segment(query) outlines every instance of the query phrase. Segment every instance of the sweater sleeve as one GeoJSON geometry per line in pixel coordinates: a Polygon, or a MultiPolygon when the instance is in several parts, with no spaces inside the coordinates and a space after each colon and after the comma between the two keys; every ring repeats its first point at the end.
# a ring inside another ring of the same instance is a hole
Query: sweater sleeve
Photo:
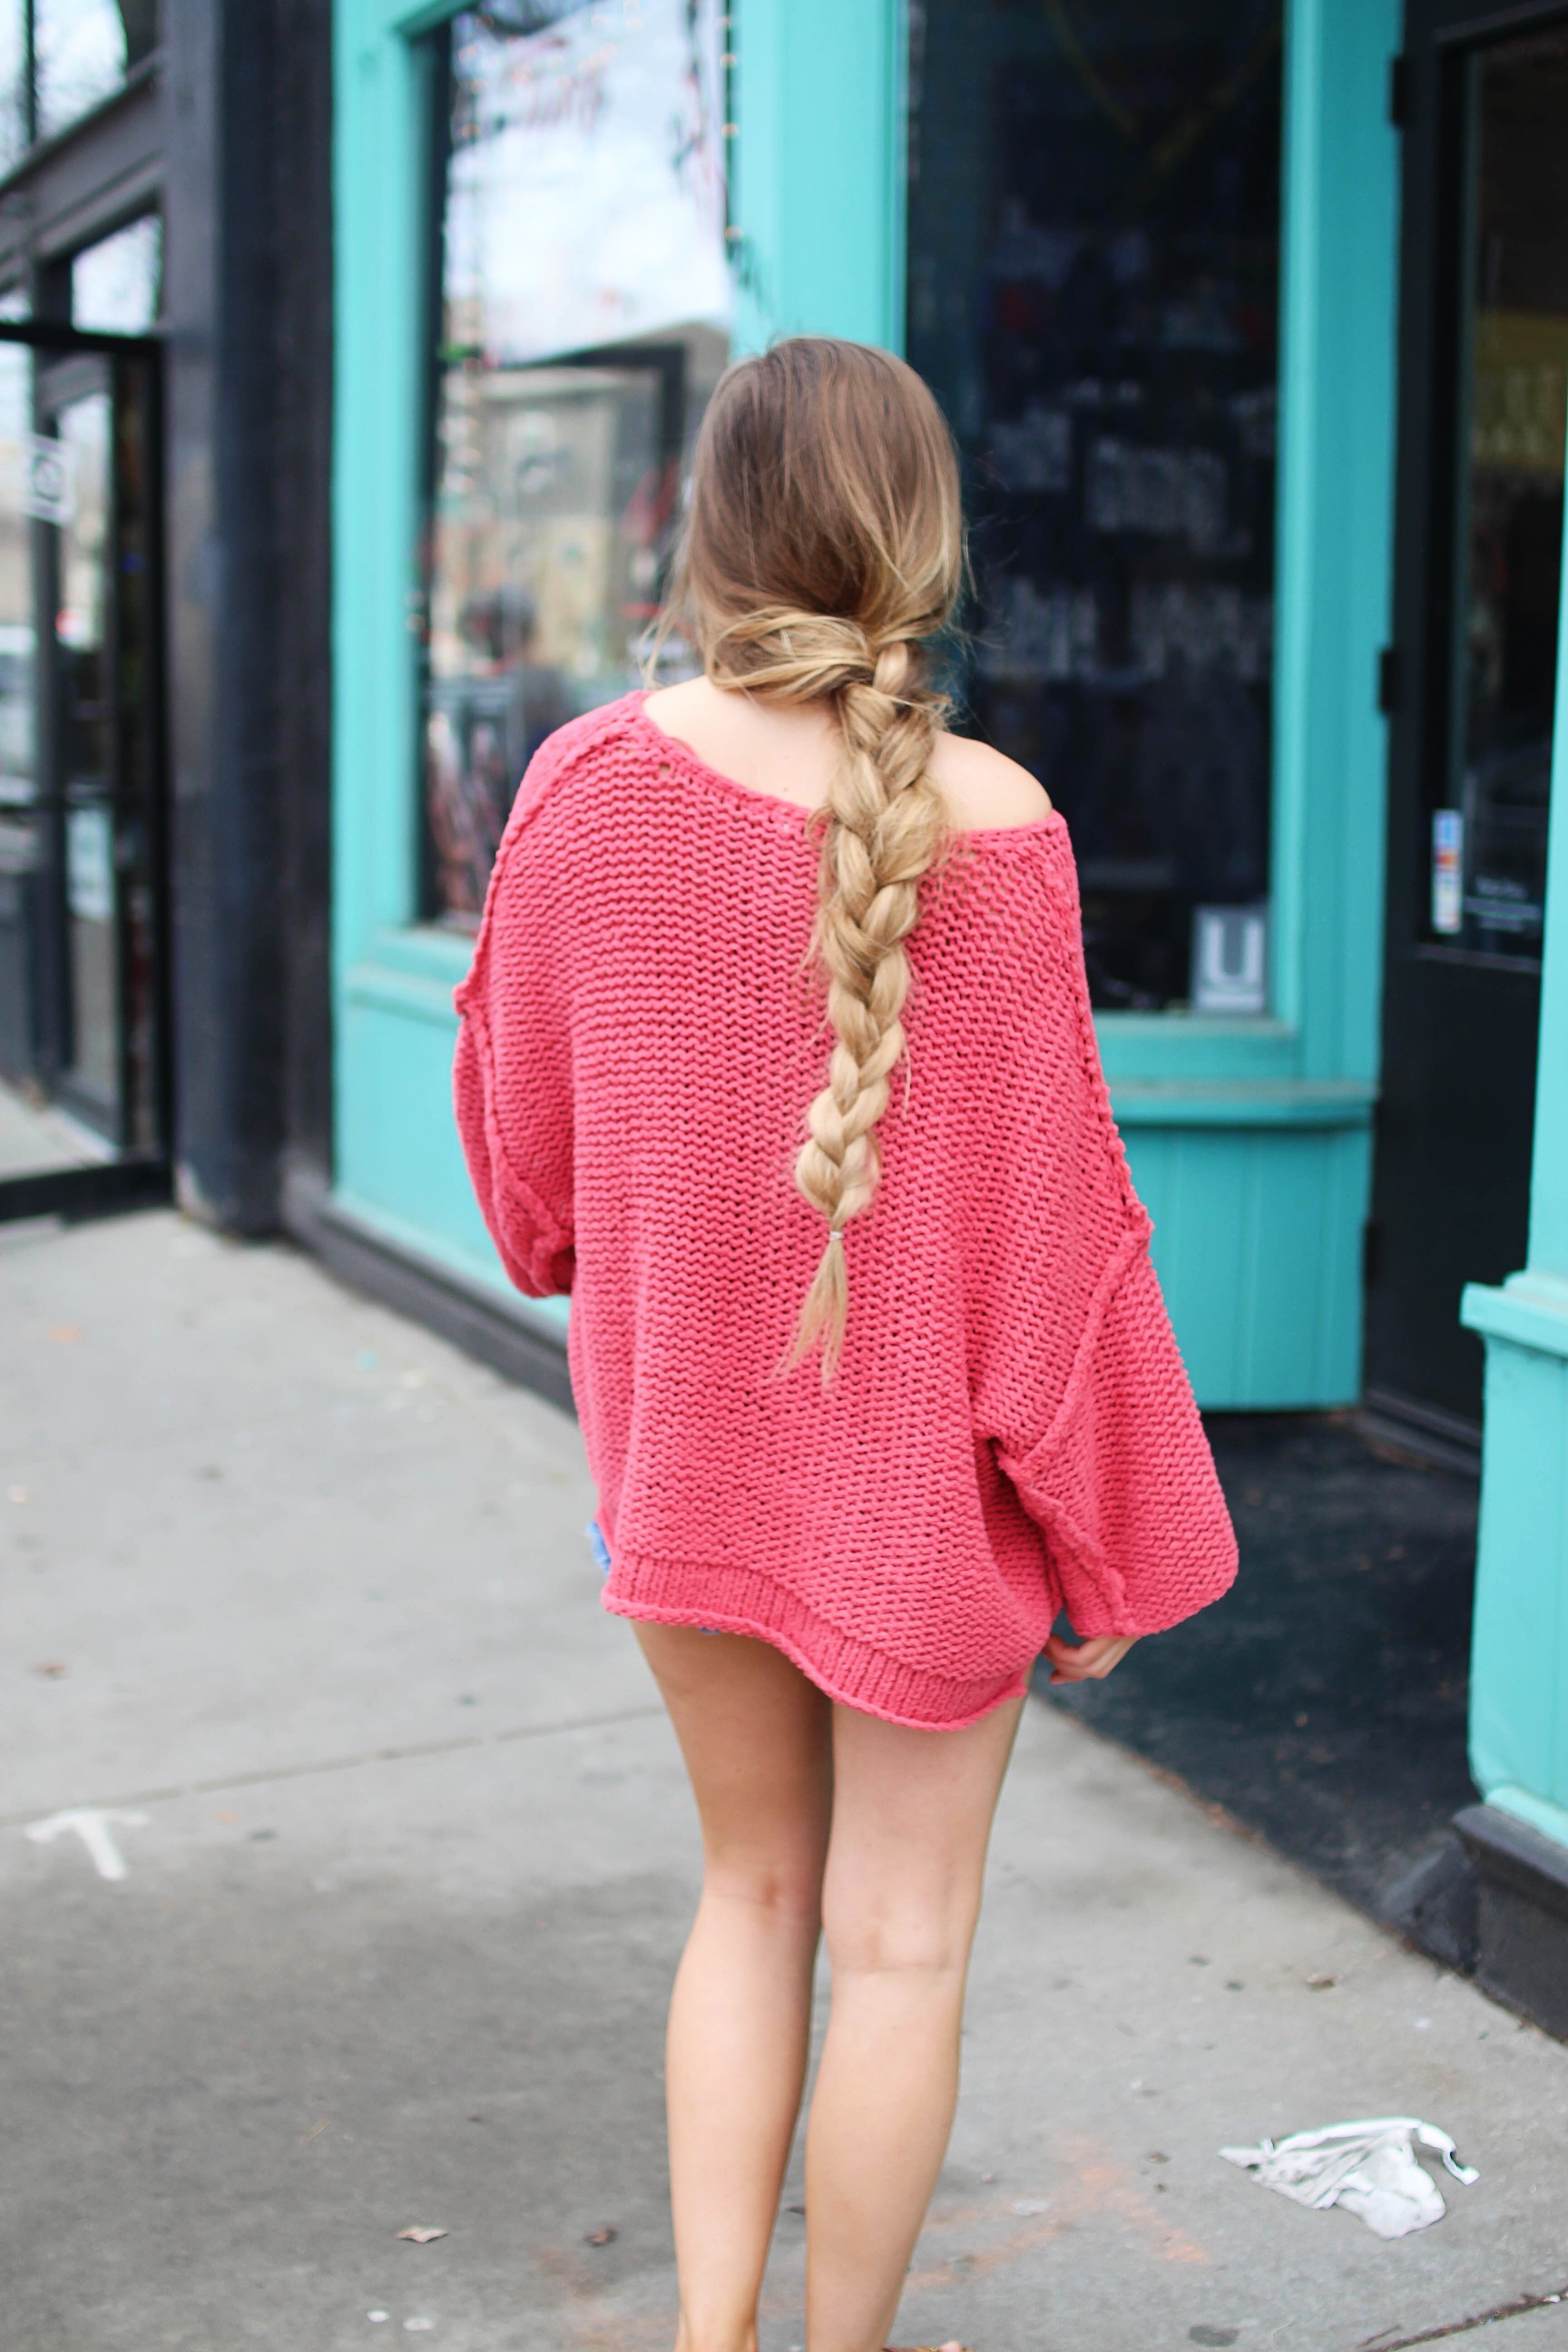
{"type": "Polygon", "coordinates": [[[1027,1452],[998,1456],[1026,1507],[1046,1534],[1071,1624],[1079,1636],[1148,1634],[1175,1624],[1223,1595],[1237,1574],[1237,1549],[1228,1512],[1142,1233],[1133,1232],[1111,1265],[1090,1308],[1062,1400],[1048,1429],[1027,1452]]]}
{"type": "Polygon", "coordinates": [[[456,1120],[476,1199],[510,1279],[526,1295],[537,1297],[571,1291],[573,1285],[574,1129],[570,1018],[552,948],[552,876],[531,823],[562,763],[561,738],[551,738],[531,763],[498,853],[470,971],[455,995],[460,1024],[453,1073],[456,1120]]]}
{"type": "Polygon", "coordinates": [[[997,1463],[1043,1535],[1069,1618],[1079,1635],[1141,1635],[1170,1627],[1220,1597],[1236,1576],[1237,1545],[1214,1463],[1150,1256],[1151,1223],[1133,1189],[1101,1070],[1084,967],[1076,877],[1064,828],[1055,833],[1016,928],[1029,961],[1008,989],[1007,1020],[992,1054],[1005,1090],[998,1105],[1012,1148],[995,1155],[988,1201],[991,1240],[984,1359],[976,1402],[997,1463]]]}

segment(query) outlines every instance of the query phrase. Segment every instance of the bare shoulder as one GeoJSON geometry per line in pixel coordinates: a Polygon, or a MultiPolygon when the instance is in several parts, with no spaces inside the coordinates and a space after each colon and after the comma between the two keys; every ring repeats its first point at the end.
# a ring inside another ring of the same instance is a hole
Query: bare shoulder
{"type": "Polygon", "coordinates": [[[716,691],[705,677],[700,676],[656,689],[647,696],[644,707],[648,717],[668,732],[680,734],[684,725],[711,713],[716,691]]]}
{"type": "Polygon", "coordinates": [[[1051,814],[1052,803],[1043,786],[1029,772],[989,745],[945,732],[937,738],[931,766],[931,775],[947,798],[958,825],[966,830],[1003,828],[1041,822],[1051,814]]]}

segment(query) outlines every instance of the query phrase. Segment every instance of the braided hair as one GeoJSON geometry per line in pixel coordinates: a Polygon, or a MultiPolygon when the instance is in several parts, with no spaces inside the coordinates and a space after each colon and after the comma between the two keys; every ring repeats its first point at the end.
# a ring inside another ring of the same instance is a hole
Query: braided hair
{"type": "Polygon", "coordinates": [[[945,853],[952,824],[929,764],[949,706],[924,677],[924,644],[952,616],[963,572],[958,469],[946,427],[928,387],[900,361],[879,350],[829,339],[797,337],[736,365],[722,378],[705,416],[695,456],[691,501],[675,582],[710,681],[765,699],[830,704],[841,740],[826,801],[811,819],[818,839],[818,905],[812,941],[834,1039],[826,1082],[807,1108],[794,1181],[827,1231],[782,1370],[820,1347],[823,1385],[832,1382],[844,1342],[848,1297],[844,1228],[870,1207],[882,1171],[877,1132],[906,1043],[902,1017],[911,973],[906,944],[920,917],[920,881],[945,853]]]}

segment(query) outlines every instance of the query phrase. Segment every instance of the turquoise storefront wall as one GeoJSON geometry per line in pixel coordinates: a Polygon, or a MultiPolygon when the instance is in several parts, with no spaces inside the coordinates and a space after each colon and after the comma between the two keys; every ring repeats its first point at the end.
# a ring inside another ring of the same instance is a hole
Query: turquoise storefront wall
{"type": "MultiPolygon", "coordinates": [[[[1377,1055],[1384,748],[1374,697],[1377,655],[1385,636],[1390,533],[1397,158],[1384,97],[1400,22],[1396,0],[1293,0],[1289,9],[1273,898],[1273,1018],[1236,1024],[1181,1015],[1103,1017],[1101,1049],[1138,1181],[1157,1223],[1157,1260],[1199,1398],[1208,1405],[1273,1407],[1344,1402],[1359,1389],[1361,1234],[1366,1209],[1377,1055]]],[[[400,0],[339,0],[336,20],[337,436],[334,486],[336,1201],[351,1218],[448,1272],[499,1290],[502,1280],[468,1194],[449,1117],[450,992],[466,961],[461,942],[415,925],[415,671],[409,618],[416,525],[419,241],[425,212],[418,35],[452,10],[400,0]]],[[[901,341],[903,263],[901,0],[739,0],[735,194],[741,338],[749,344],[806,327],[891,345],[901,341]]]]}
{"type": "MultiPolygon", "coordinates": [[[[1560,689],[1553,750],[1543,975],[1527,1266],[1499,1286],[1470,1286],[1464,1296],[1464,1320],[1483,1336],[1486,1349],[1485,1430],[1470,1717],[1471,1769],[1486,1800],[1568,1847],[1568,713],[1560,689]]],[[[1560,615],[1558,677],[1568,677],[1568,605],[1560,615]]]]}

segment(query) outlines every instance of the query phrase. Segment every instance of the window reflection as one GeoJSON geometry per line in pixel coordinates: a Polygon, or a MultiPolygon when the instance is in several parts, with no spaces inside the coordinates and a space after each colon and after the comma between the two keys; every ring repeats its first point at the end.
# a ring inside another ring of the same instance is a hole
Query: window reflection
{"type": "MultiPolygon", "coordinates": [[[[1265,898],[1268,877],[1280,142],[1280,11],[1273,0],[1195,0],[1177,12],[1150,0],[915,0],[911,14],[909,352],[944,403],[963,451],[978,591],[962,681],[975,730],[1037,773],[1071,824],[1080,868],[1091,991],[1102,1006],[1160,1008],[1186,1003],[1218,937],[1265,898]]],[[[1262,969],[1259,913],[1252,914],[1238,969],[1262,969]]]]}
{"type": "Polygon", "coordinates": [[[30,100],[26,74],[26,13],[24,0],[0,0],[0,170],[5,170],[17,162],[30,142],[30,100]]]}
{"type": "Polygon", "coordinates": [[[32,425],[32,355],[24,346],[0,342],[0,479],[12,494],[0,496],[0,872],[30,874],[36,860],[32,814],[36,800],[35,647],[32,521],[16,495],[23,478],[24,446],[32,425]]]}
{"type": "Polygon", "coordinates": [[[78,329],[102,332],[144,333],[155,324],[160,306],[163,247],[162,220],[158,215],[147,215],[73,256],[71,266],[71,319],[78,329]]]}
{"type": "Polygon", "coordinates": [[[64,811],[67,936],[72,1024],[65,1076],[107,1125],[118,1111],[120,1012],[117,962],[112,708],[106,639],[112,404],[107,392],[91,392],[62,406],[56,424],[71,489],[70,509],[59,530],[58,554],[58,603],[55,630],[64,811]]]}
{"type": "Polygon", "coordinates": [[[36,138],[47,138],[63,130],[118,89],[131,71],[153,51],[157,37],[157,0],[32,0],[36,61],[36,138]]]}
{"type": "Polygon", "coordinates": [[[474,920],[517,781],[538,742],[568,718],[618,695],[636,680],[640,643],[657,607],[678,513],[682,469],[703,406],[728,357],[728,275],[724,259],[720,12],[710,0],[617,0],[612,6],[515,0],[510,7],[460,16],[431,44],[440,220],[425,575],[425,911],[462,924],[474,920]]]}
{"type": "Polygon", "coordinates": [[[37,943],[44,849],[39,825],[36,699],[37,678],[33,523],[23,502],[26,441],[33,424],[33,368],[30,352],[14,343],[0,343],[0,1178],[55,1162],[68,1164],[79,1155],[64,1138],[38,1128],[44,1113],[35,1076],[38,1022],[37,943]]]}
{"type": "Polygon", "coordinates": [[[66,130],[122,87],[129,74],[153,52],[158,39],[158,0],[0,0],[0,173],[16,164],[34,143],[66,130]],[[30,81],[26,66],[30,48],[34,61],[30,81]]]}

